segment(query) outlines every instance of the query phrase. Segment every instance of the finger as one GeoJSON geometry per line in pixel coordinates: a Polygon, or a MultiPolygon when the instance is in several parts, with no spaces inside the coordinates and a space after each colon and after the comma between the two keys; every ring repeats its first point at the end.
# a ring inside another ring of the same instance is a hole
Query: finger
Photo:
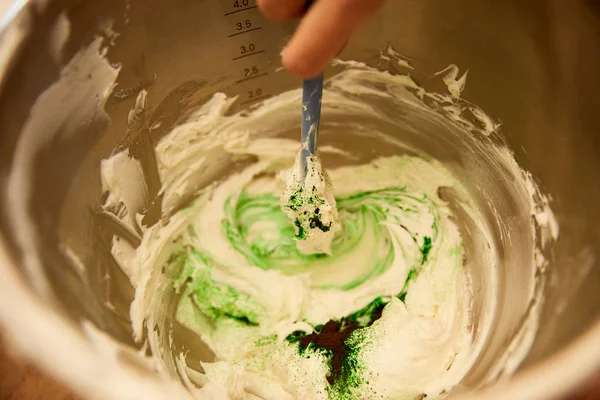
{"type": "Polygon", "coordinates": [[[337,55],[351,35],[381,4],[383,0],[316,0],[302,21],[282,55],[282,63],[291,73],[303,78],[311,78],[322,72],[333,58],[337,55]]]}
{"type": "Polygon", "coordinates": [[[257,0],[258,9],[269,19],[277,21],[284,21],[294,19],[300,17],[305,12],[306,0],[257,0]]]}

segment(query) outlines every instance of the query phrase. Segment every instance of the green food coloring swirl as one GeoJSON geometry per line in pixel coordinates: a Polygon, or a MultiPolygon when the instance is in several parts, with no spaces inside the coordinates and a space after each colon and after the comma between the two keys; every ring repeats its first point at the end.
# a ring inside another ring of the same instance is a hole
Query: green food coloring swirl
{"type": "Polygon", "coordinates": [[[332,256],[323,254],[303,255],[296,249],[294,227],[281,209],[278,197],[269,193],[253,194],[243,191],[236,197],[230,197],[225,204],[225,217],[222,221],[222,231],[236,251],[243,255],[250,264],[264,270],[277,269],[288,275],[294,275],[311,272],[314,288],[319,289],[335,288],[349,291],[387,271],[394,260],[396,250],[394,244],[404,253],[418,255],[412,262],[411,270],[415,271],[426,261],[431,248],[432,236],[437,236],[437,216],[435,204],[427,196],[410,193],[400,186],[381,190],[362,192],[337,198],[337,205],[340,215],[341,230],[332,243],[332,256]],[[411,230],[410,226],[415,226],[424,211],[434,214],[430,236],[411,230]],[[398,225],[410,236],[412,243],[404,243],[390,234],[390,224],[398,225]],[[416,247],[419,251],[409,251],[406,246],[416,247]]]}

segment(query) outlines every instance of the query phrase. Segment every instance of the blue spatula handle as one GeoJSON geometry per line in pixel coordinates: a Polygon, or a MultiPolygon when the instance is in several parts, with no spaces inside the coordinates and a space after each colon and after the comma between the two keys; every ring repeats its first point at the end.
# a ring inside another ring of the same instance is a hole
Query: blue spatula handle
{"type": "Polygon", "coordinates": [[[316,153],[321,110],[321,105],[323,86],[323,74],[311,79],[304,80],[303,85],[302,112],[301,132],[302,148],[302,169],[306,174],[306,159],[316,153]]]}

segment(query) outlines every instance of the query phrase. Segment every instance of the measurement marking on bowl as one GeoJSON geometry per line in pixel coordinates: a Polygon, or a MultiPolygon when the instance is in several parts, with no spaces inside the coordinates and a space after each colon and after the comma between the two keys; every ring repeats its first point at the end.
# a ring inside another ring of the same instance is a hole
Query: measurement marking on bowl
{"type": "Polygon", "coordinates": [[[254,79],[268,75],[269,74],[265,72],[265,73],[255,75],[240,79],[241,80],[236,81],[236,83],[239,83],[244,82],[249,80],[254,79]]]}
{"type": "Polygon", "coordinates": [[[259,12],[255,0],[230,0],[223,3],[223,14],[233,32],[229,31],[227,35],[231,42],[230,48],[232,52],[230,60],[235,61],[240,69],[235,84],[242,84],[248,81],[253,81],[247,85],[242,85],[238,90],[240,105],[244,105],[268,98],[272,96],[263,87],[264,82],[257,79],[267,77],[270,73],[269,64],[265,62],[265,56],[272,52],[269,37],[265,36],[271,33],[270,27],[259,12]]]}
{"type": "Polygon", "coordinates": [[[232,60],[236,60],[244,58],[255,55],[260,54],[265,52],[265,50],[261,50],[252,53],[244,54],[244,55],[232,58],[232,60]]]}
{"type": "Polygon", "coordinates": [[[244,31],[235,33],[233,34],[231,34],[227,37],[232,37],[240,35],[254,31],[262,29],[262,27],[258,27],[256,28],[248,29],[244,31]]]}
{"type": "MultiPolygon", "coordinates": [[[[257,8],[257,6],[252,6],[248,7],[241,9],[230,12],[224,14],[224,16],[226,16],[237,13],[242,12],[248,10],[257,8]]],[[[238,4],[238,2],[235,2],[234,5],[235,8],[235,4],[238,4]]],[[[246,3],[247,5],[247,2],[246,3]]]]}

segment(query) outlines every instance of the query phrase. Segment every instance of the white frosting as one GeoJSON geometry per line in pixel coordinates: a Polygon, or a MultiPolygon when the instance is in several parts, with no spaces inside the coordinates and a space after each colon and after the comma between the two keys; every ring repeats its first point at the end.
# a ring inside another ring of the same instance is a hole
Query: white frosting
{"type": "Polygon", "coordinates": [[[108,196],[103,206],[105,210],[110,211],[126,223],[127,227],[133,232],[137,229],[141,229],[136,220],[136,215],[143,212],[148,203],[148,189],[144,177],[142,168],[140,162],[129,155],[129,151],[125,150],[116,154],[109,158],[102,161],[100,166],[102,189],[108,196]],[[122,204],[126,208],[122,212],[118,211],[118,207],[122,204]]]}
{"type": "Polygon", "coordinates": [[[436,75],[441,75],[443,81],[446,85],[453,98],[458,99],[465,87],[468,71],[466,71],[459,79],[459,69],[455,64],[450,64],[444,69],[436,73],[436,75]]]}

